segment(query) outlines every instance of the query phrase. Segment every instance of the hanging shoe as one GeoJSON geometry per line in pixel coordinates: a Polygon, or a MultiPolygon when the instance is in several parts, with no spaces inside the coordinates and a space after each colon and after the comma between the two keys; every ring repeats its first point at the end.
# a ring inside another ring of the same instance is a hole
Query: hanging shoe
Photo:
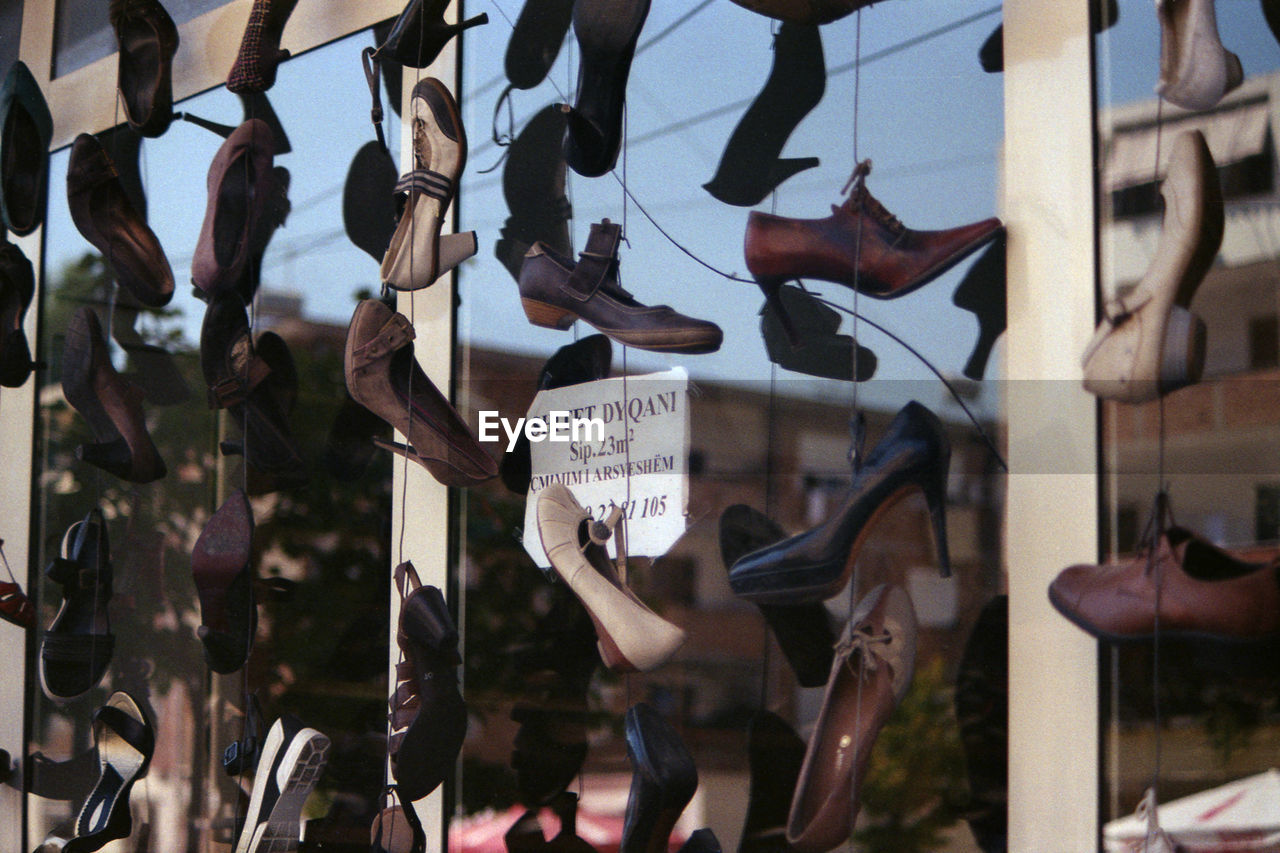
{"type": "Polygon", "coordinates": [[[36,622],[34,609],[29,600],[22,590],[20,585],[15,582],[0,582],[0,619],[11,623],[25,629],[29,629],[35,627],[36,622]]]}
{"type": "Polygon", "coordinates": [[[623,853],[666,853],[671,830],[696,791],[698,782],[696,765],[679,735],[659,713],[645,703],[638,703],[627,710],[624,721],[628,757],[632,767],[632,777],[619,851],[623,853]]]}
{"type": "Polygon", "coordinates": [[[1090,635],[1109,642],[1151,641],[1158,627],[1161,636],[1237,642],[1259,641],[1280,633],[1280,588],[1277,584],[1277,562],[1245,563],[1183,528],[1174,527],[1161,534],[1154,554],[1148,546],[1128,561],[1104,565],[1075,565],[1063,570],[1049,586],[1049,600],[1061,614],[1090,635]]]}
{"type": "Polygon", "coordinates": [[[0,385],[15,388],[24,385],[35,366],[23,328],[24,317],[33,297],[35,285],[33,267],[19,247],[4,240],[0,245],[0,385]]]}
{"type": "Polygon", "coordinates": [[[256,609],[253,593],[252,551],[253,519],[252,510],[243,491],[237,489],[232,493],[204,527],[194,547],[191,560],[192,571],[200,602],[201,624],[197,633],[203,645],[206,663],[212,672],[229,673],[238,671],[247,661],[256,631],[256,609]]]}
{"type": "MultiPolygon", "coordinates": [[[[403,796],[411,802],[423,799],[453,774],[467,729],[467,709],[458,689],[456,671],[462,660],[457,650],[458,634],[440,589],[429,585],[421,585],[411,564],[405,563],[396,569],[397,585],[408,595],[402,598],[397,635],[397,642],[408,666],[409,695],[413,698],[411,718],[401,732],[394,732],[390,750],[391,771],[403,796]]],[[[401,705],[410,704],[397,694],[401,705]]],[[[393,718],[393,727],[403,722],[393,718]]]]}
{"type": "Polygon", "coordinates": [[[779,302],[778,291],[785,280],[811,278],[842,284],[879,300],[901,297],[930,282],[1001,233],[1003,226],[996,217],[943,231],[920,231],[907,228],[868,192],[865,181],[872,165],[867,159],[858,165],[845,189],[850,193],[842,206],[832,206],[832,216],[821,220],[790,219],[752,210],[749,216],[745,241],[745,264],[782,319],[793,344],[801,343],[779,302]]]}
{"type": "Polygon", "coordinates": [[[526,0],[513,26],[504,59],[506,77],[513,88],[525,90],[534,88],[546,78],[558,55],[572,19],[574,0],[526,0]]]}
{"type": "Polygon", "coordinates": [[[983,853],[1004,853],[1008,846],[1008,729],[1009,679],[1008,664],[1009,604],[1007,595],[997,595],[982,607],[965,642],[955,678],[954,704],[955,716],[964,753],[969,792],[969,802],[962,814],[983,853]]]}
{"type": "Polygon", "coordinates": [[[415,332],[409,320],[373,298],[359,303],[347,332],[344,361],[344,372],[347,388],[353,398],[409,439],[407,446],[375,439],[376,444],[421,464],[443,485],[474,486],[497,475],[497,466],[478,441],[471,429],[425,374],[414,356],[413,343],[415,332]]]}
{"type": "Polygon", "coordinates": [[[397,785],[391,784],[384,789],[381,799],[382,806],[371,825],[371,853],[425,853],[426,847],[425,833],[412,803],[402,800],[397,785]]]}
{"type": "Polygon", "coordinates": [[[843,504],[827,521],[817,527],[739,559],[730,569],[730,584],[737,595],[750,601],[777,604],[816,603],[835,595],[846,585],[863,543],[881,514],[915,490],[922,492],[928,505],[942,577],[950,576],[945,519],[945,504],[951,444],[938,417],[914,400],[899,411],[885,433],[856,472],[843,504]]]}
{"type": "Polygon", "coordinates": [[[93,732],[100,772],[99,780],[82,806],[75,823],[76,835],[60,848],[65,853],[91,853],[100,849],[110,841],[127,838],[133,829],[128,797],[135,782],[146,775],[155,747],[155,729],[135,699],[126,692],[116,690],[94,715],[93,732]]]}
{"type": "Polygon", "coordinates": [[[521,803],[533,807],[549,802],[563,793],[580,774],[589,750],[587,739],[587,712],[584,703],[581,708],[542,708],[516,705],[511,714],[511,719],[520,724],[513,743],[511,766],[516,773],[521,803]]]}
{"type": "Polygon", "coordinates": [[[703,186],[713,197],[727,204],[748,207],[759,204],[785,180],[799,172],[820,165],[817,157],[780,159],[780,154],[792,132],[821,99],[825,91],[826,71],[820,32],[817,26],[783,23],[774,40],[772,69],[763,89],[749,107],[730,137],[714,177],[703,186]]]}
{"type": "Polygon", "coordinates": [[[170,301],[174,288],[173,274],[168,260],[155,234],[129,200],[114,164],[101,142],[89,134],[80,134],[71,149],[66,180],[68,205],[73,221],[81,235],[100,252],[113,276],[147,307],[162,307],[170,301]]]}
{"type": "Polygon", "coordinates": [[[804,25],[818,25],[828,23],[844,17],[861,8],[871,5],[878,0],[732,0],[739,6],[778,20],[804,25]]]}
{"type": "MultiPolygon", "coordinates": [[[[538,378],[537,391],[566,387],[606,378],[609,373],[612,353],[609,339],[603,335],[591,335],[560,348],[546,363],[538,378]]],[[[504,454],[499,464],[499,473],[508,490],[517,495],[527,494],[531,479],[531,447],[528,437],[522,432],[517,438],[515,446],[504,454]]]]}
{"type": "Polygon", "coordinates": [[[1200,130],[1181,132],[1174,141],[1166,175],[1161,191],[1166,203],[1161,235],[1154,259],[1136,287],[1104,304],[1104,318],[1083,356],[1084,389],[1101,398],[1131,403],[1145,402],[1200,381],[1204,365],[1206,328],[1203,320],[1189,310],[1194,294],[1212,265],[1222,241],[1224,226],[1222,194],[1215,166],[1200,130]]]}
{"type": "Polygon", "coordinates": [[[786,369],[813,376],[844,381],[867,381],[874,375],[878,362],[875,352],[858,344],[851,336],[837,334],[842,319],[837,312],[800,287],[784,285],[779,288],[779,299],[764,304],[761,310],[761,331],[769,360],[786,369]],[[786,330],[788,322],[795,333],[799,344],[793,345],[786,330]]]}
{"type": "Polygon", "coordinates": [[[382,280],[395,290],[415,290],[431,286],[444,271],[441,263],[440,232],[444,217],[454,196],[467,157],[467,140],[457,104],[447,87],[438,79],[427,77],[414,86],[410,101],[415,169],[401,178],[395,191],[407,193],[408,199],[381,266],[382,280]]]}
{"type": "Polygon", "coordinates": [[[289,51],[280,49],[282,32],[298,0],[254,0],[237,56],[226,82],[227,90],[236,93],[255,93],[266,92],[274,84],[279,64],[290,56],[289,51]]]}
{"type": "Polygon", "coordinates": [[[738,853],[786,853],[790,850],[785,837],[788,813],[806,750],[805,743],[789,724],[775,714],[762,710],[753,716],[748,726],[748,741],[749,791],[747,807],[738,853]]]}
{"type": "Polygon", "coordinates": [[[1002,233],[974,262],[953,294],[952,301],[954,305],[975,314],[979,324],[979,334],[973,350],[963,369],[963,373],[968,378],[979,382],[983,379],[990,354],[997,340],[1006,329],[1007,321],[1006,283],[1007,279],[1006,250],[1006,238],[1002,233]]]}
{"type": "Polygon", "coordinates": [[[316,730],[304,726],[294,717],[286,715],[274,723],[267,736],[254,778],[253,790],[243,827],[233,853],[268,853],[297,850],[301,839],[301,813],[307,799],[323,771],[330,746],[330,739],[316,730]]]}
{"type": "MultiPolygon", "coordinates": [[[[801,687],[819,687],[825,684],[830,670],[835,638],[826,609],[819,603],[791,606],[757,604],[801,687]]],[[[743,557],[788,538],[782,528],[767,517],[748,506],[739,504],[728,507],[720,516],[719,537],[722,560],[726,570],[743,557]]]]}
{"type": "Polygon", "coordinates": [[[650,8],[650,0],[574,0],[573,25],[580,56],[577,92],[574,106],[567,112],[569,133],[565,150],[565,160],[573,170],[586,177],[600,177],[614,168],[622,142],[622,121],[627,81],[638,38],[650,8]]]}
{"type": "Polygon", "coordinates": [[[906,592],[898,586],[879,585],[870,591],[858,604],[840,641],[814,730],[808,745],[787,822],[786,841],[796,853],[823,853],[848,842],[859,808],[859,794],[877,736],[909,689],[914,671],[917,625],[913,606],[906,592]]]}
{"type": "Polygon", "coordinates": [[[1243,71],[1238,55],[1224,49],[1219,38],[1213,0],[1156,0],[1156,9],[1161,31],[1160,79],[1155,91],[1165,100],[1189,110],[1206,110],[1217,104],[1225,94],[1238,87],[1244,79],[1243,71]]]}
{"type": "MultiPolygon", "coordinates": [[[[201,366],[208,388],[210,409],[229,409],[231,421],[243,431],[243,441],[237,445],[224,447],[223,452],[233,449],[245,455],[247,463],[259,472],[270,476],[281,487],[300,485],[309,477],[288,422],[288,373],[294,369],[286,347],[279,363],[273,365],[253,343],[244,306],[236,292],[228,292],[210,299],[202,327],[200,344],[201,366]],[[285,376],[276,375],[282,369],[285,376]]],[[[282,342],[272,349],[279,354],[282,342]]],[[[296,377],[291,392],[296,395],[296,377]]]]}
{"type": "Polygon", "coordinates": [[[240,125],[220,147],[210,166],[207,181],[208,198],[204,220],[192,261],[192,281],[198,289],[197,295],[205,298],[235,289],[251,256],[252,235],[272,194],[274,179],[272,168],[273,149],[270,128],[262,120],[252,119],[240,125]]]}
{"type": "Polygon", "coordinates": [[[593,521],[567,488],[557,482],[538,493],[537,524],[543,547],[556,573],[582,602],[595,625],[601,657],[607,666],[617,672],[648,671],[664,664],[684,642],[684,632],[649,609],[625,584],[626,547],[625,526],[618,528],[622,509],[616,508],[604,522],[593,521]],[[618,530],[617,552],[621,573],[608,556],[604,543],[618,530]]]}
{"type": "Polygon", "coordinates": [[[398,176],[395,164],[388,150],[374,139],[363,145],[356,153],[349,167],[344,185],[343,200],[343,224],[349,241],[381,263],[396,229],[397,215],[394,197],[398,176]]]}
{"type": "Polygon", "coordinates": [[[117,85],[124,104],[124,112],[130,127],[145,137],[160,137],[173,121],[172,63],[179,44],[179,35],[173,20],[161,4],[155,0],[110,0],[109,15],[119,50],[117,85]]]}
{"type": "Polygon", "coordinates": [[[533,116],[521,130],[508,149],[502,175],[504,197],[511,214],[505,221],[494,249],[495,256],[518,282],[525,255],[533,244],[541,242],[560,255],[568,257],[572,255],[569,230],[572,208],[566,196],[566,170],[563,148],[567,125],[566,113],[549,104],[533,116]]]}
{"type": "Polygon", "coordinates": [[[53,128],[51,113],[38,85],[25,64],[19,61],[11,65],[0,87],[0,219],[8,230],[21,237],[31,233],[44,221],[47,202],[49,151],[53,128]]]}
{"type": "Polygon", "coordinates": [[[87,421],[96,442],[77,447],[77,457],[128,482],[143,484],[165,477],[167,469],[149,434],[142,405],[143,391],[122,378],[112,365],[97,316],[89,307],[83,306],[75,312],[67,328],[63,353],[62,386],[66,401],[87,421]]]}
{"type": "Polygon", "coordinates": [[[386,39],[372,55],[374,61],[392,60],[400,65],[420,69],[425,68],[434,62],[448,41],[465,30],[489,22],[485,12],[457,24],[447,24],[444,20],[444,13],[449,4],[449,0],[410,0],[393,25],[386,39]]]}
{"type": "Polygon", "coordinates": [[[113,568],[110,559],[106,524],[100,511],[95,508],[81,521],[73,524],[64,535],[59,556],[53,559],[46,571],[46,576],[62,587],[58,613],[41,639],[39,673],[42,692],[54,702],[64,702],[80,697],[95,687],[104,677],[114,651],[114,637],[111,632],[108,606],[112,595],[113,568]]]}
{"type": "Polygon", "coordinates": [[[535,243],[527,252],[518,280],[522,306],[529,321],[536,326],[564,330],[570,328],[575,320],[582,319],[618,343],[652,351],[697,354],[717,351],[724,337],[721,329],[713,323],[685,316],[664,305],[649,307],[638,302],[619,283],[618,247],[621,239],[621,226],[606,219],[592,226],[587,244],[576,265],[543,243],[535,243]]]}

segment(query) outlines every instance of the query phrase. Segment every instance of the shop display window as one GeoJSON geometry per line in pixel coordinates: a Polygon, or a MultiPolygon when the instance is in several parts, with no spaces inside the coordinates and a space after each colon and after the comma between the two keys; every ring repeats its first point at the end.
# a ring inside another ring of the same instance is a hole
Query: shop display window
{"type": "MultiPolygon", "coordinates": [[[[85,0],[57,0],[55,31],[54,66],[53,77],[61,76],[114,53],[117,48],[115,36],[102,4],[85,0]]],[[[178,26],[225,4],[230,0],[174,0],[162,5],[178,26]]]]}
{"type": "MultiPolygon", "coordinates": [[[[1259,834],[1274,821],[1217,804],[1240,801],[1275,763],[1277,674],[1275,641],[1265,638],[1267,578],[1280,535],[1275,484],[1280,417],[1276,400],[1277,298],[1275,211],[1278,58],[1271,4],[1216,3],[1216,29],[1197,65],[1178,56],[1177,41],[1215,17],[1214,4],[1196,4],[1196,22],[1168,11],[1176,5],[1122,1],[1094,14],[1115,19],[1096,39],[1100,328],[1106,328],[1124,300],[1134,307],[1148,294],[1175,294],[1165,349],[1183,359],[1188,369],[1165,367],[1166,393],[1135,401],[1104,399],[1101,406],[1102,562],[1141,563],[1161,538],[1174,545],[1173,556],[1154,561],[1147,577],[1162,575],[1163,622],[1156,630],[1122,631],[1100,644],[1103,735],[1103,844],[1106,850],[1132,850],[1146,823],[1131,816],[1150,790],[1163,828],[1178,843],[1196,846],[1231,835],[1240,849],[1260,849],[1259,834]],[[1228,619],[1209,625],[1226,589],[1260,577],[1263,595],[1249,597],[1261,619],[1246,627],[1249,608],[1231,605],[1228,619]],[[1184,540],[1188,531],[1244,564],[1222,563],[1218,573],[1206,572],[1212,550],[1184,540]],[[1191,582],[1201,584],[1190,606],[1175,617],[1169,609],[1191,582]],[[1205,83],[1215,65],[1224,69],[1219,83],[1205,83]],[[1191,248],[1190,264],[1174,259],[1191,248]]],[[[1140,322],[1151,312],[1137,307],[1119,313],[1140,322]]]]}

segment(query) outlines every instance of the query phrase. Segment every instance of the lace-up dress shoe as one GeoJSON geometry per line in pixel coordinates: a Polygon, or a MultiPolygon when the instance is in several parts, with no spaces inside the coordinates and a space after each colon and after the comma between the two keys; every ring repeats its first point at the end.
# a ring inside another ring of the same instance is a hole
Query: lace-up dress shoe
{"type": "Polygon", "coordinates": [[[1173,144],[1167,175],[1161,189],[1166,204],[1161,235],[1153,261],[1136,287],[1104,304],[1104,318],[1083,356],[1084,389],[1102,398],[1131,403],[1145,402],[1197,382],[1202,375],[1206,348],[1206,323],[1190,311],[1191,300],[1215,259],[1224,234],[1224,215],[1221,189],[1215,166],[1201,131],[1193,130],[1180,133],[1173,144]]]}
{"type": "Polygon", "coordinates": [[[69,209],[74,223],[83,237],[99,251],[115,277],[143,304],[150,307],[165,306],[172,297],[174,286],[172,270],[158,239],[129,199],[112,160],[99,140],[87,134],[80,134],[75,141],[70,154],[66,183],[69,209]]]}
{"type": "Polygon", "coordinates": [[[857,606],[836,649],[836,653],[819,716],[805,756],[789,814],[786,840],[797,853],[824,853],[847,842],[859,808],[858,797],[877,736],[909,689],[914,670],[917,625],[914,610],[906,592],[901,587],[882,585],[873,589],[857,606]]]}
{"type": "Polygon", "coordinates": [[[20,236],[30,234],[43,222],[45,213],[49,156],[48,152],[53,128],[51,113],[37,83],[26,65],[19,61],[10,67],[0,88],[0,218],[7,229],[20,236]]]}
{"type": "Polygon", "coordinates": [[[376,444],[422,464],[442,485],[473,486],[497,475],[497,465],[480,444],[471,429],[421,369],[414,356],[413,343],[415,332],[408,319],[373,298],[359,303],[347,332],[344,362],[346,385],[353,399],[386,421],[408,439],[407,446],[375,439],[376,444]]]}
{"type": "Polygon", "coordinates": [[[934,279],[995,238],[1004,227],[996,217],[941,231],[910,230],[869,193],[864,180],[871,170],[870,161],[862,161],[855,170],[847,188],[849,194],[842,206],[832,206],[832,216],[818,220],[792,219],[754,211],[749,216],[745,240],[745,262],[767,298],[785,319],[777,294],[782,283],[790,279],[813,278],[842,284],[874,298],[891,299],[906,295],[934,279]]]}
{"type": "Polygon", "coordinates": [[[109,15],[119,47],[118,82],[128,124],[144,137],[160,137],[173,121],[172,62],[179,44],[179,35],[174,22],[162,5],[155,0],[110,0],[109,15]]]}
{"type": "Polygon", "coordinates": [[[526,254],[519,278],[521,301],[527,317],[536,326],[568,330],[576,319],[584,320],[609,337],[622,344],[653,351],[697,354],[717,351],[723,339],[722,329],[712,323],[685,316],[664,305],[649,307],[638,302],[618,284],[620,225],[606,220],[592,225],[586,248],[576,265],[543,243],[535,243],[526,254]]]}
{"type": "Polygon", "coordinates": [[[1061,614],[1092,636],[1114,642],[1149,640],[1159,626],[1160,635],[1235,641],[1259,641],[1280,632],[1280,564],[1274,561],[1264,564],[1245,563],[1182,528],[1173,527],[1160,537],[1154,553],[1148,548],[1126,562],[1106,565],[1074,565],[1062,571],[1049,587],[1049,600],[1061,614]]]}

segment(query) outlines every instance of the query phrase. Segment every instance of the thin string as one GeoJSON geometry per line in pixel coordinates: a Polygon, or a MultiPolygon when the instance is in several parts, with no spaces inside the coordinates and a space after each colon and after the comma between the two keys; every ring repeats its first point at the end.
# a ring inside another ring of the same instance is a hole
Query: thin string
{"type": "MultiPolygon", "coordinates": [[[[1165,509],[1167,505],[1165,475],[1166,421],[1165,412],[1165,397],[1160,395],[1158,405],[1158,437],[1156,513],[1148,552],[1149,570],[1154,570],[1155,601],[1152,646],[1152,692],[1154,735],[1154,760],[1152,788],[1156,793],[1157,802],[1162,763],[1162,709],[1160,697],[1160,643],[1161,631],[1160,616],[1163,581],[1163,572],[1157,553],[1165,528],[1165,509]]],[[[1153,185],[1158,189],[1163,126],[1163,113],[1164,97],[1158,97],[1157,102],[1155,153],[1153,167],[1153,185]]]]}
{"type": "MultiPolygon", "coordinates": [[[[851,369],[853,384],[851,405],[854,417],[861,423],[860,407],[859,356],[858,340],[860,255],[862,240],[863,217],[859,216],[857,220],[855,247],[855,285],[853,289],[853,307],[851,369]]],[[[860,85],[861,67],[861,26],[862,10],[858,9],[855,15],[855,24],[854,93],[852,142],[854,168],[860,163],[859,152],[860,85]]],[[[860,469],[862,458],[862,446],[855,447],[854,456],[855,464],[860,469]]]]}
{"type": "MultiPolygon", "coordinates": [[[[619,523],[625,526],[627,522],[627,514],[631,509],[631,485],[630,442],[628,438],[627,413],[629,409],[628,368],[628,355],[629,347],[624,344],[622,348],[622,367],[623,411],[621,419],[625,451],[626,477],[626,497],[621,518],[619,523]]],[[[626,705],[629,709],[632,705],[632,674],[629,672],[624,675],[624,681],[626,697],[626,705]]],[[[625,589],[628,585],[628,578],[623,573],[620,578],[625,589]]],[[[618,269],[619,285],[621,285],[620,277],[621,273],[618,269]]],[[[624,566],[624,570],[629,574],[629,567],[624,566]]],[[[615,537],[615,547],[618,541],[615,537]]]]}
{"type": "Polygon", "coordinates": [[[11,582],[17,584],[17,582],[12,572],[6,556],[4,554],[3,548],[4,540],[0,538],[0,561],[3,561],[5,570],[8,575],[11,582]]]}

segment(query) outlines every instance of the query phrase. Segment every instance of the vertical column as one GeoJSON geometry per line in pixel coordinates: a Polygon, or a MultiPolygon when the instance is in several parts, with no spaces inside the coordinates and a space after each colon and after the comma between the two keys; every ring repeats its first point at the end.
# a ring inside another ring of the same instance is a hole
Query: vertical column
{"type": "Polygon", "coordinates": [[[1097,849],[1098,745],[1097,652],[1095,642],[1058,615],[1047,601],[1047,585],[1066,564],[1097,559],[1096,405],[1080,387],[1080,355],[1092,332],[1094,315],[1094,231],[1092,61],[1087,3],[1056,0],[1006,0],[1004,7],[1005,111],[1005,205],[1009,230],[1009,322],[1007,348],[1009,463],[1006,553],[1010,600],[1009,849],[1020,851],[1093,851],[1097,849]]]}

